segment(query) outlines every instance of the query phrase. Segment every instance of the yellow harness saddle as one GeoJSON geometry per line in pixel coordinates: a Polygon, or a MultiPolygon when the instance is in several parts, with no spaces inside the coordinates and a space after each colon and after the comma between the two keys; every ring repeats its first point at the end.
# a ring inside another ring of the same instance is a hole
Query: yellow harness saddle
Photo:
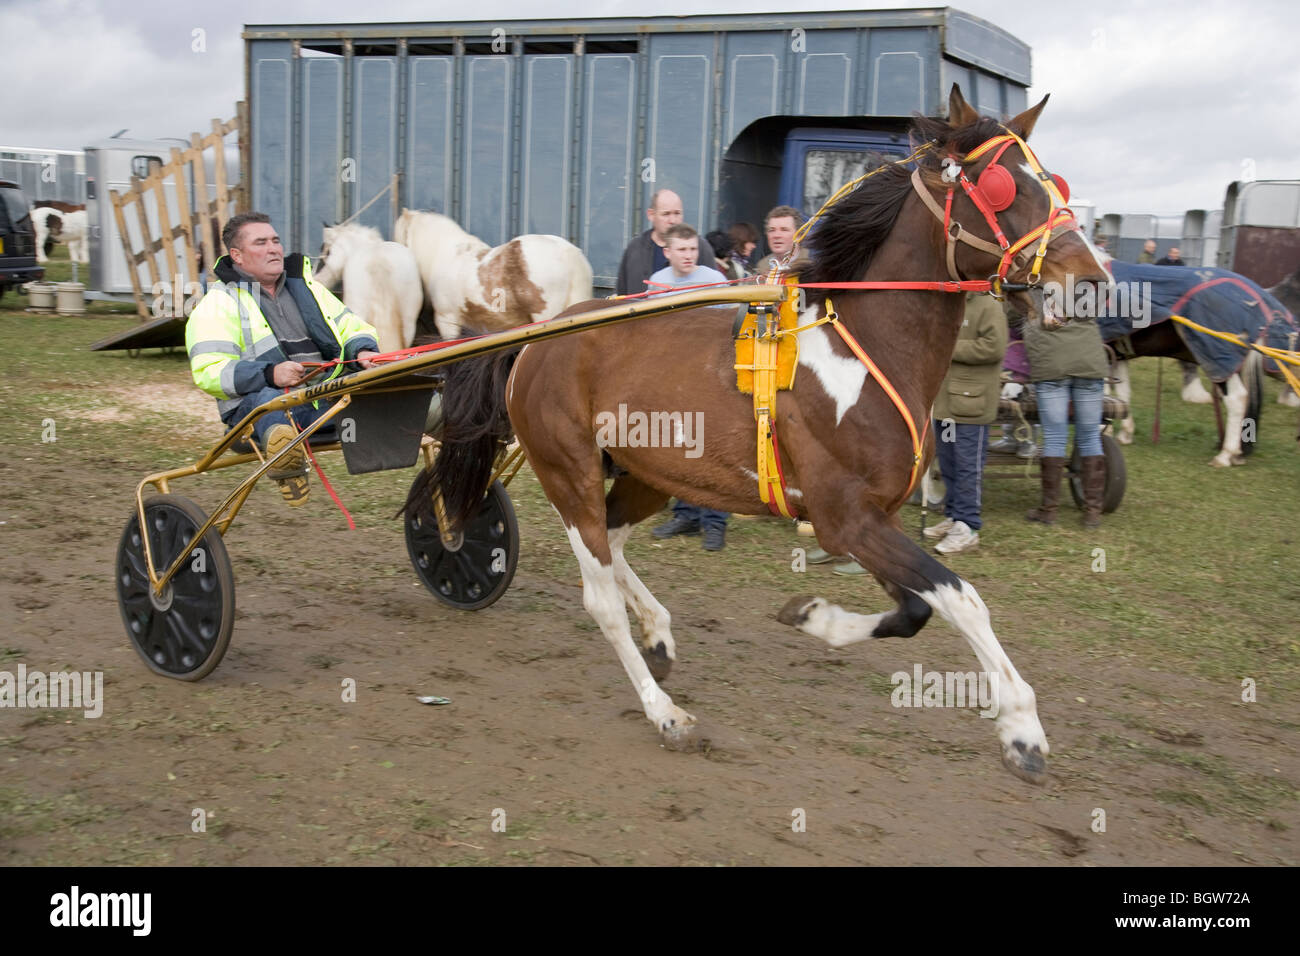
{"type": "Polygon", "coordinates": [[[776,514],[793,518],[786,499],[778,445],[773,425],[775,419],[777,392],[792,388],[798,361],[797,337],[792,333],[798,326],[798,290],[795,277],[786,279],[788,294],[777,306],[751,302],[734,329],[737,387],[742,394],[752,394],[757,431],[757,473],[761,500],[776,514]]]}

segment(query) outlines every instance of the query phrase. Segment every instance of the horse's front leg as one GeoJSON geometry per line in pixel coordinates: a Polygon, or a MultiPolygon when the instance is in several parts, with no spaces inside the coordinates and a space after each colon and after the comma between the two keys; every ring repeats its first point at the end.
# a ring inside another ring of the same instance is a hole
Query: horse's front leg
{"type": "Polygon", "coordinates": [[[850,555],[878,578],[899,603],[893,611],[869,616],[848,612],[820,598],[802,596],[790,600],[777,618],[838,648],[867,639],[914,635],[935,611],[960,631],[974,650],[993,690],[993,708],[1004,764],[1016,775],[1032,783],[1045,783],[1049,746],[1036,711],[1036,698],[1032,687],[1023,680],[995,636],[986,605],[970,584],[929,555],[902,532],[895,520],[873,505],[855,515],[845,511],[833,516],[813,515],[824,549],[850,555]]]}
{"type": "Polygon", "coordinates": [[[1242,454],[1242,429],[1247,403],[1247,390],[1238,373],[1234,373],[1227,380],[1224,402],[1227,412],[1222,447],[1218,454],[1209,463],[1215,467],[1226,467],[1244,464],[1244,458],[1242,454]]]}

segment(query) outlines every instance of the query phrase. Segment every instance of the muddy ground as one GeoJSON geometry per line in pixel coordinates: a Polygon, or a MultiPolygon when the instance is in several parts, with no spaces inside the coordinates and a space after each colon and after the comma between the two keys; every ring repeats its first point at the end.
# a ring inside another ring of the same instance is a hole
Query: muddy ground
{"type": "MultiPolygon", "coordinates": [[[[189,387],[181,357],[83,357],[81,326],[71,322],[66,357],[56,345],[5,385],[5,441],[0,468],[0,669],[104,671],[105,707],[99,720],[69,711],[0,710],[0,864],[1008,864],[1129,865],[1292,864],[1300,860],[1297,780],[1295,533],[1272,523],[1265,500],[1300,464],[1281,439],[1294,420],[1277,421],[1273,463],[1212,473],[1203,436],[1157,453],[1182,460],[1202,499],[1233,497],[1260,520],[1226,516],[1235,544],[1279,572],[1244,596],[1214,519],[1186,520],[1186,496],[1168,489],[1155,449],[1130,449],[1130,500],[1101,532],[1116,561],[1184,569],[1179,575],[1088,571],[1094,542],[1071,523],[1049,533],[1020,527],[1032,482],[992,483],[985,548],[951,562],[982,590],[1007,653],[1032,685],[1053,751],[1051,782],[1034,788],[1002,769],[993,725],[969,709],[894,709],[888,675],[897,670],[976,670],[975,658],[954,630],[935,622],[917,637],[832,650],[774,620],[791,593],[822,593],[862,611],[887,605],[877,586],[790,568],[791,547],[807,544],[776,520],[734,521],[727,551],[707,556],[693,537],[656,544],[642,528],[629,547],[630,561],[673,614],[681,661],[665,688],[704,723],[705,752],[680,754],[661,747],[612,651],[583,609],[577,569],[558,524],[526,469],[514,484],[524,543],[515,584],[496,606],[471,614],[442,607],[413,579],[398,522],[389,519],[412,473],[349,478],[337,457],[324,462],[361,529],[351,533],[317,484],[306,508],[290,512],[272,487],[258,488],[228,537],[237,584],[238,615],[231,650],[213,675],[194,685],[153,676],[128,644],[114,595],[111,567],[136,483],[146,472],[190,459],[219,432],[211,402],[189,387]],[[62,371],[64,358],[106,369],[98,385],[62,371]],[[57,442],[40,442],[42,408],[62,429],[57,442]],[[1241,676],[1258,681],[1258,700],[1241,701],[1241,676]],[[424,706],[417,695],[445,695],[450,706],[424,706]],[[343,679],[356,680],[356,702],[342,700],[343,679]]],[[[231,473],[174,488],[211,507],[231,473]]]]}

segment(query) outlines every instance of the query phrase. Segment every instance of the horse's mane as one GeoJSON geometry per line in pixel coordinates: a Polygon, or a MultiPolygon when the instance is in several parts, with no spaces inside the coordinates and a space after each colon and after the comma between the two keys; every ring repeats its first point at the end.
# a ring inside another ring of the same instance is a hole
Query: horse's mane
{"type": "MultiPolygon", "coordinates": [[[[882,158],[870,165],[870,169],[887,167],[862,183],[824,213],[806,241],[814,263],[802,279],[809,282],[854,281],[862,277],[876,252],[889,235],[912,188],[908,166],[890,162],[882,158]]],[[[929,141],[946,144],[954,152],[965,154],[1001,131],[1001,124],[988,117],[968,126],[955,128],[942,120],[915,115],[911,132],[912,141],[917,143],[929,141]]],[[[937,173],[942,162],[938,150],[930,150],[917,159],[917,165],[924,171],[937,173]]]]}

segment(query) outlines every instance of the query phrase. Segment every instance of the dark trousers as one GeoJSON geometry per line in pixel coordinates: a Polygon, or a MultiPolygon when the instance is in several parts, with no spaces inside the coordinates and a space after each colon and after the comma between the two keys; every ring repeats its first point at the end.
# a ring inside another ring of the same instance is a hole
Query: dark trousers
{"type": "MultiPolygon", "coordinates": [[[[228,427],[232,427],[259,406],[284,394],[284,389],[267,386],[258,391],[244,395],[238,407],[225,415],[222,420],[228,427]]],[[[309,404],[289,409],[299,429],[304,429],[312,424],[327,411],[332,403],[321,400],[320,407],[316,408],[309,404]]],[[[262,416],[253,425],[255,437],[260,447],[265,447],[265,434],[275,424],[289,424],[288,414],[284,411],[276,411],[262,416]]]]}
{"type": "Polygon", "coordinates": [[[944,514],[955,521],[962,521],[975,531],[982,526],[981,514],[982,476],[987,454],[988,425],[949,424],[936,420],[933,425],[937,439],[936,448],[942,477],[945,485],[944,514]],[[951,434],[952,441],[943,441],[944,434],[951,434]]]}
{"type": "Polygon", "coordinates": [[[725,529],[730,513],[693,505],[677,500],[673,504],[673,516],[698,523],[702,532],[714,526],[725,529]]]}

